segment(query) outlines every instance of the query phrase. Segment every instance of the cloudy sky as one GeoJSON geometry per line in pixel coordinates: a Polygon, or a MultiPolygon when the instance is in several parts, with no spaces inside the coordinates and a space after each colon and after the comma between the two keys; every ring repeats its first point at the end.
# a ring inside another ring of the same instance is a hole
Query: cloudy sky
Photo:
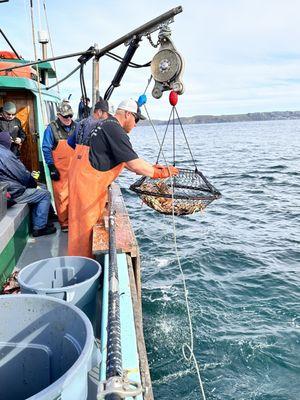
{"type": "MultiPolygon", "coordinates": [[[[151,19],[178,5],[182,5],[183,12],[175,17],[175,22],[171,24],[172,38],[177,49],[184,57],[186,66],[184,75],[185,93],[180,98],[178,106],[179,113],[183,116],[190,116],[200,114],[231,114],[261,111],[292,110],[300,110],[300,0],[184,0],[176,2],[168,0],[135,1],[101,0],[46,0],[50,29],[55,55],[65,54],[84,50],[97,42],[101,48],[151,19]]],[[[26,58],[33,58],[29,5],[30,0],[11,0],[0,5],[0,15],[1,27],[15,47],[26,58]]],[[[116,89],[111,98],[113,104],[117,105],[122,99],[128,97],[137,98],[145,89],[150,73],[150,69],[135,70],[130,68],[123,79],[121,87],[116,89]]],[[[161,100],[156,100],[151,97],[152,84],[148,99],[148,105],[152,118],[167,119],[169,114],[168,96],[166,92],[161,100]]],[[[110,83],[119,64],[103,56],[100,67],[100,90],[102,95],[110,83]]],[[[81,95],[78,74],[65,82],[61,88],[63,97],[72,92],[72,103],[76,105],[81,95]]],[[[150,61],[157,51],[144,39],[132,61],[143,64],[150,61]]],[[[78,65],[77,58],[57,62],[58,75],[60,79],[78,65]]],[[[40,24],[45,30],[44,15],[42,5],[44,0],[40,0],[41,11],[39,19],[38,0],[33,0],[35,8],[35,19],[37,30],[40,24]]],[[[91,97],[90,65],[86,73],[88,93],[91,97]]],[[[126,49],[124,45],[114,50],[120,55],[124,55],[126,49]]],[[[0,49],[6,49],[4,40],[0,37],[0,49]]],[[[157,34],[153,34],[153,41],[157,40],[157,34]]]]}

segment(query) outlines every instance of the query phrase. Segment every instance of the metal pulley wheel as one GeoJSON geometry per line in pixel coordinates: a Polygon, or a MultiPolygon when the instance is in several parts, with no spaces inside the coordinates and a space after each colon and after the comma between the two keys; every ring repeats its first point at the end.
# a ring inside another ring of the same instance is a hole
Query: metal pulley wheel
{"type": "Polygon", "coordinates": [[[154,79],[158,82],[162,83],[169,82],[174,79],[178,76],[182,68],[182,62],[181,58],[177,52],[173,50],[169,49],[163,49],[156,54],[152,60],[151,65],[151,72],[154,79]]]}

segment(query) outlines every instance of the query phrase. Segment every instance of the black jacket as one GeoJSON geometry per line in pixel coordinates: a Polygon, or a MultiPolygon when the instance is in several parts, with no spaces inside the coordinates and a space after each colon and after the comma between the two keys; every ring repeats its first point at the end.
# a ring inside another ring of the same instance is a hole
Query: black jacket
{"type": "Polygon", "coordinates": [[[29,171],[25,168],[24,164],[20,161],[13,152],[0,144],[0,182],[7,183],[8,185],[7,191],[11,196],[11,201],[23,194],[27,188],[36,188],[36,182],[31,175],[29,171]]]}
{"type": "MultiPolygon", "coordinates": [[[[26,134],[22,128],[21,123],[21,122],[18,118],[14,118],[10,121],[6,120],[1,114],[0,116],[0,132],[3,131],[8,131],[10,134],[13,140],[14,140],[18,137],[20,138],[23,143],[25,139],[26,138],[26,134]]],[[[19,155],[19,147],[16,143],[12,143],[11,148],[11,150],[14,154],[19,155]]]]}

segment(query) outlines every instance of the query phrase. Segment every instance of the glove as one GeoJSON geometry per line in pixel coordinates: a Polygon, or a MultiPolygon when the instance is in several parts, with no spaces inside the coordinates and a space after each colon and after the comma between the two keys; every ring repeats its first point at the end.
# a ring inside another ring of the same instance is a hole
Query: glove
{"type": "Polygon", "coordinates": [[[51,180],[56,181],[58,181],[60,179],[60,175],[58,170],[56,168],[54,164],[52,164],[48,165],[48,167],[50,172],[50,176],[51,180]]]}
{"type": "Polygon", "coordinates": [[[40,172],[38,171],[33,171],[32,170],[31,175],[35,180],[38,180],[40,176],[40,172]]]}
{"type": "Polygon", "coordinates": [[[171,176],[178,175],[179,171],[178,169],[172,166],[167,166],[169,167],[158,165],[154,165],[154,170],[153,179],[162,179],[167,178],[171,176]]]}

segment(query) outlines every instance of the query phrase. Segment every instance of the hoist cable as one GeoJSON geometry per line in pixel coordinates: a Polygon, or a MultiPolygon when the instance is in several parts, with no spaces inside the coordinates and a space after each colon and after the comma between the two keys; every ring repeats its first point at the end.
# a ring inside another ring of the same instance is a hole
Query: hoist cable
{"type": "MultiPolygon", "coordinates": [[[[146,105],[144,105],[144,108],[146,112],[148,119],[155,133],[156,137],[158,143],[160,148],[161,148],[161,143],[157,132],[151,118],[147,109],[146,105]]],[[[162,149],[162,154],[164,161],[165,164],[167,164],[167,161],[163,151],[162,149]]]]}
{"type": "Polygon", "coordinates": [[[175,111],[181,128],[183,134],[187,145],[193,162],[195,167],[196,172],[198,169],[194,158],[188,141],[184,130],[183,127],[181,120],[177,111],[177,108],[174,106],[175,111]]]}
{"type": "Polygon", "coordinates": [[[158,155],[157,157],[156,164],[158,164],[159,158],[162,151],[162,150],[166,136],[168,129],[170,123],[171,117],[173,110],[171,110],[171,111],[167,125],[164,133],[163,140],[162,140],[158,155]]]}
{"type": "Polygon", "coordinates": [[[145,89],[143,93],[144,94],[145,94],[151,82],[153,76],[152,75],[151,73],[149,80],[148,78],[148,81],[145,89]]]}
{"type": "Polygon", "coordinates": [[[84,104],[83,117],[86,118],[88,117],[88,111],[86,102],[87,96],[85,81],[84,76],[84,63],[81,63],[80,67],[80,79],[81,91],[84,104]]]}
{"type": "Polygon", "coordinates": [[[77,71],[81,68],[81,65],[79,65],[67,75],[65,77],[58,81],[54,84],[50,86],[46,87],[46,90],[52,89],[54,87],[58,85],[67,79],[71,76],[77,71]]]}
{"type": "MultiPolygon", "coordinates": [[[[206,400],[206,397],[198,363],[198,362],[194,353],[194,338],[190,308],[188,298],[188,291],[185,276],[182,267],[179,255],[177,243],[177,239],[174,206],[174,180],[171,176],[172,196],[172,222],[173,228],[174,248],[177,261],[180,271],[183,284],[184,294],[186,306],[188,321],[190,337],[190,343],[184,343],[182,346],[182,353],[185,360],[190,363],[193,361],[194,366],[196,370],[199,386],[202,397],[203,400],[206,400]],[[190,353],[188,356],[187,349],[190,353]]],[[[166,166],[168,164],[166,158],[163,151],[163,145],[168,127],[173,114],[173,142],[175,145],[175,111],[181,124],[180,118],[175,107],[172,108],[168,122],[167,127],[164,134],[163,140],[164,141],[160,142],[158,134],[147,109],[146,105],[144,105],[145,110],[150,123],[155,133],[160,149],[159,155],[156,162],[157,164],[161,152],[166,166]]],[[[184,135],[190,152],[193,159],[193,157],[188,143],[184,132],[184,135]]],[[[150,83],[152,76],[149,80],[146,88],[144,92],[144,95],[150,83]]],[[[175,160],[175,151],[173,154],[173,160],[175,160]]],[[[194,162],[196,170],[197,168],[195,162],[194,162]]],[[[182,125],[181,125],[182,131],[183,129],[182,125]]]]}
{"type": "Polygon", "coordinates": [[[172,110],[173,112],[172,124],[173,132],[173,166],[175,166],[176,162],[176,157],[175,150],[176,146],[175,137],[175,119],[174,106],[172,110]]]}
{"type": "Polygon", "coordinates": [[[176,225],[175,221],[174,204],[174,180],[171,176],[172,194],[172,216],[173,228],[174,248],[178,264],[180,271],[183,284],[184,294],[187,312],[189,326],[190,338],[190,344],[184,343],[182,346],[182,351],[184,359],[189,362],[193,361],[197,374],[199,385],[203,400],[206,400],[203,383],[201,377],[199,365],[194,353],[194,338],[190,308],[188,298],[188,290],[186,284],[185,276],[182,267],[179,255],[177,244],[176,225]],[[189,357],[186,353],[186,349],[188,349],[190,353],[189,357]]]}
{"type": "MultiPolygon", "coordinates": [[[[123,62],[124,58],[116,54],[111,52],[107,52],[105,55],[110,58],[114,59],[116,61],[121,62],[119,63],[123,62]]],[[[128,65],[129,67],[134,68],[140,68],[149,67],[151,64],[151,62],[149,62],[145,64],[141,65],[133,62],[130,62],[128,65]]]]}

